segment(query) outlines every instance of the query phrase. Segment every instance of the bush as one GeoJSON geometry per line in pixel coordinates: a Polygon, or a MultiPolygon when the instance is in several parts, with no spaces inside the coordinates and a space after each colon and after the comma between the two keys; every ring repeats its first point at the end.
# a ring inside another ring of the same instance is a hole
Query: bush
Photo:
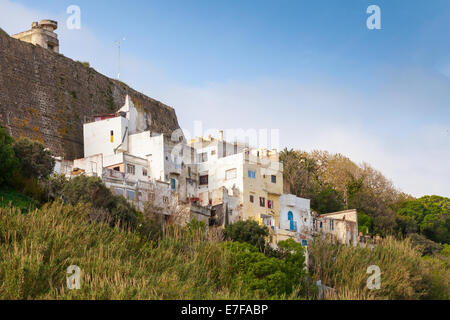
{"type": "Polygon", "coordinates": [[[15,154],[19,161],[20,166],[20,170],[23,177],[29,178],[33,178],[40,180],[49,176],[52,172],[55,164],[55,160],[53,158],[51,154],[41,143],[24,138],[15,142],[13,146],[15,154]]]}
{"type": "Polygon", "coordinates": [[[41,182],[43,189],[44,197],[44,201],[48,202],[57,200],[62,198],[64,188],[68,182],[64,175],[55,174],[48,177],[41,182]]]}
{"type": "Polygon", "coordinates": [[[266,239],[269,234],[269,229],[265,226],[260,226],[257,222],[250,220],[245,221],[239,221],[226,227],[223,232],[224,238],[232,241],[243,242],[248,243],[258,248],[262,253],[266,245],[266,239]]]}
{"type": "Polygon", "coordinates": [[[231,286],[237,290],[248,290],[263,299],[284,298],[288,297],[297,298],[304,296],[307,272],[304,263],[304,252],[300,245],[291,239],[280,243],[282,247],[287,253],[284,259],[280,259],[273,257],[268,257],[262,253],[254,246],[248,243],[232,242],[225,242],[224,247],[231,253],[230,258],[231,267],[229,270],[232,279],[232,283],[239,284],[241,287],[244,282],[244,287],[239,288],[235,285],[231,286]]]}
{"type": "Polygon", "coordinates": [[[5,132],[4,128],[0,127],[0,186],[5,185],[10,185],[12,180],[13,174],[19,166],[19,164],[14,152],[13,145],[13,139],[5,132]]]}
{"type": "MultiPolygon", "coordinates": [[[[185,238],[182,233],[167,233],[158,243],[142,238],[137,232],[128,232],[102,224],[88,222],[86,218],[90,213],[90,207],[86,205],[72,206],[56,202],[25,215],[14,209],[0,209],[0,299],[39,299],[128,300],[191,299],[195,300],[214,299],[258,299],[256,293],[246,289],[239,290],[234,288],[246,288],[246,284],[238,280],[245,277],[239,270],[235,273],[231,272],[231,261],[235,261],[233,252],[225,249],[222,242],[185,238]],[[68,290],[66,284],[66,271],[71,264],[81,267],[81,290],[68,290]]],[[[272,278],[270,289],[277,286],[276,278],[272,278]]]]}
{"type": "Polygon", "coordinates": [[[39,203],[33,199],[24,195],[19,193],[13,189],[9,187],[2,187],[0,190],[0,207],[5,208],[10,208],[14,207],[20,209],[20,211],[24,213],[35,209],[39,207],[39,203]]]}
{"type": "Polygon", "coordinates": [[[92,220],[107,222],[112,226],[118,223],[123,227],[129,227],[133,229],[137,228],[138,215],[136,210],[126,199],[121,196],[114,196],[112,193],[98,177],[88,177],[84,175],[79,175],[65,184],[62,194],[62,196],[65,202],[74,205],[80,203],[91,204],[93,209],[90,216],[92,220]]]}
{"type": "Polygon", "coordinates": [[[380,299],[399,300],[422,299],[440,299],[445,296],[444,291],[446,290],[448,300],[449,280],[449,270],[444,268],[442,264],[428,261],[422,257],[422,253],[413,247],[409,239],[400,241],[390,237],[388,237],[372,249],[368,248],[346,246],[330,243],[324,240],[316,239],[313,244],[309,247],[311,270],[315,280],[321,280],[325,285],[335,288],[338,293],[337,299],[380,299]],[[366,272],[370,265],[377,265],[381,270],[381,290],[369,290],[366,285],[369,276],[366,272]]]}

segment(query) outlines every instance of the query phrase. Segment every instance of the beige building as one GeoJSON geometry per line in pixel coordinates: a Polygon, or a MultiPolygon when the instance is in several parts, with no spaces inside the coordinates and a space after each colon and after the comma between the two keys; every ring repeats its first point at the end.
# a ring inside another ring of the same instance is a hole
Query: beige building
{"type": "Polygon", "coordinates": [[[19,33],[12,36],[13,38],[39,46],[50,50],[56,53],[59,53],[59,42],[57,34],[54,32],[58,26],[58,22],[51,20],[42,20],[39,22],[33,22],[30,30],[19,33]]]}
{"type": "Polygon", "coordinates": [[[229,143],[223,140],[223,133],[220,131],[217,139],[211,137],[191,139],[190,144],[197,151],[199,182],[198,191],[200,203],[204,205],[212,205],[217,208],[217,220],[221,226],[224,222],[224,211],[228,212],[228,219],[230,223],[240,220],[246,220],[251,219],[267,226],[272,230],[273,235],[276,239],[276,229],[279,224],[280,204],[280,197],[283,191],[283,167],[279,160],[277,150],[257,149],[251,149],[244,145],[236,143],[229,143]],[[223,195],[225,189],[227,194],[223,195]]]}
{"type": "Polygon", "coordinates": [[[358,225],[357,212],[354,208],[353,210],[348,210],[332,213],[321,215],[316,218],[314,225],[315,232],[319,234],[323,237],[327,237],[342,244],[357,246],[358,242],[358,225]]]}

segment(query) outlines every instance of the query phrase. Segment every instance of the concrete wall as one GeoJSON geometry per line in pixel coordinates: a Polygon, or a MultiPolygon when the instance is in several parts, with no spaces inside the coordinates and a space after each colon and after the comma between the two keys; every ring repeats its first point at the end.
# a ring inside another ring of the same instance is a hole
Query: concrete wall
{"type": "MultiPolygon", "coordinates": [[[[84,143],[84,156],[87,157],[100,153],[106,156],[113,155],[115,154],[114,150],[120,146],[127,127],[127,119],[119,116],[114,118],[104,120],[85,124],[83,129],[84,143]],[[113,137],[111,137],[111,130],[113,133],[113,137]]],[[[125,145],[129,140],[125,139],[125,145]]]]}

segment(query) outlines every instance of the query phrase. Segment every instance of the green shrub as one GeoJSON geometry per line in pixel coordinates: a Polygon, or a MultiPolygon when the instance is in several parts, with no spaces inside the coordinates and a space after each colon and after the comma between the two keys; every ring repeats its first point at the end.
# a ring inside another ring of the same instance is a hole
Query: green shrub
{"type": "Polygon", "coordinates": [[[13,189],[9,187],[2,187],[0,190],[0,207],[6,208],[10,208],[14,207],[18,208],[22,212],[27,212],[34,209],[39,207],[39,203],[33,199],[24,195],[19,193],[13,189]]]}
{"type": "Polygon", "coordinates": [[[49,150],[45,149],[41,143],[24,138],[17,141],[13,144],[15,154],[19,161],[20,167],[20,171],[23,177],[30,178],[34,178],[38,180],[47,177],[52,173],[55,163],[55,161],[52,156],[49,150]]]}
{"type": "Polygon", "coordinates": [[[232,241],[245,242],[257,247],[262,253],[266,245],[266,239],[269,234],[269,229],[265,226],[260,226],[257,222],[250,220],[244,221],[239,221],[233,224],[226,226],[223,232],[224,238],[232,241]]]}
{"type": "Polygon", "coordinates": [[[233,253],[223,247],[223,243],[185,236],[182,228],[175,227],[156,243],[145,239],[135,232],[129,232],[103,224],[88,222],[87,217],[91,214],[89,205],[70,206],[57,202],[45,205],[40,209],[23,216],[16,209],[0,209],[0,299],[135,299],[139,300],[168,299],[258,299],[257,293],[247,290],[235,290],[235,288],[246,288],[245,284],[234,279],[243,279],[243,273],[232,273],[230,262],[234,260],[233,253]],[[81,267],[81,290],[68,290],[66,284],[66,270],[71,264],[81,267]]]}
{"type": "Polygon", "coordinates": [[[346,246],[330,243],[324,240],[316,239],[310,248],[310,270],[315,280],[322,280],[323,284],[335,288],[338,293],[337,299],[388,299],[392,300],[401,299],[440,299],[445,296],[443,292],[449,289],[449,270],[438,264],[431,264],[422,258],[422,253],[413,247],[409,239],[401,241],[388,237],[372,249],[368,248],[346,246]],[[367,286],[367,268],[372,265],[377,265],[381,271],[381,290],[369,290],[367,286]]]}
{"type": "Polygon", "coordinates": [[[90,218],[96,221],[106,222],[113,226],[120,222],[121,227],[136,229],[138,221],[138,215],[137,211],[126,199],[121,196],[114,196],[110,190],[106,186],[99,177],[89,177],[84,175],[80,175],[68,181],[64,186],[62,196],[65,202],[76,206],[78,203],[91,204],[92,208],[90,218]]]}
{"type": "Polygon", "coordinates": [[[6,132],[4,128],[0,127],[0,186],[5,185],[11,185],[13,174],[19,166],[19,164],[14,152],[13,145],[13,140],[6,132]]]}

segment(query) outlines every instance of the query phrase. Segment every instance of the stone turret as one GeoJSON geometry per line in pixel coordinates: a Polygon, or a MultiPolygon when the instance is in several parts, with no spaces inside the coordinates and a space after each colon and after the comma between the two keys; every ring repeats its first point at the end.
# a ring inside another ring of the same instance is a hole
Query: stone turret
{"type": "Polygon", "coordinates": [[[55,21],[46,19],[39,22],[33,22],[31,30],[30,30],[13,35],[12,37],[32,44],[37,45],[50,50],[54,52],[59,53],[59,42],[57,34],[54,31],[58,28],[58,23],[55,21]]]}

